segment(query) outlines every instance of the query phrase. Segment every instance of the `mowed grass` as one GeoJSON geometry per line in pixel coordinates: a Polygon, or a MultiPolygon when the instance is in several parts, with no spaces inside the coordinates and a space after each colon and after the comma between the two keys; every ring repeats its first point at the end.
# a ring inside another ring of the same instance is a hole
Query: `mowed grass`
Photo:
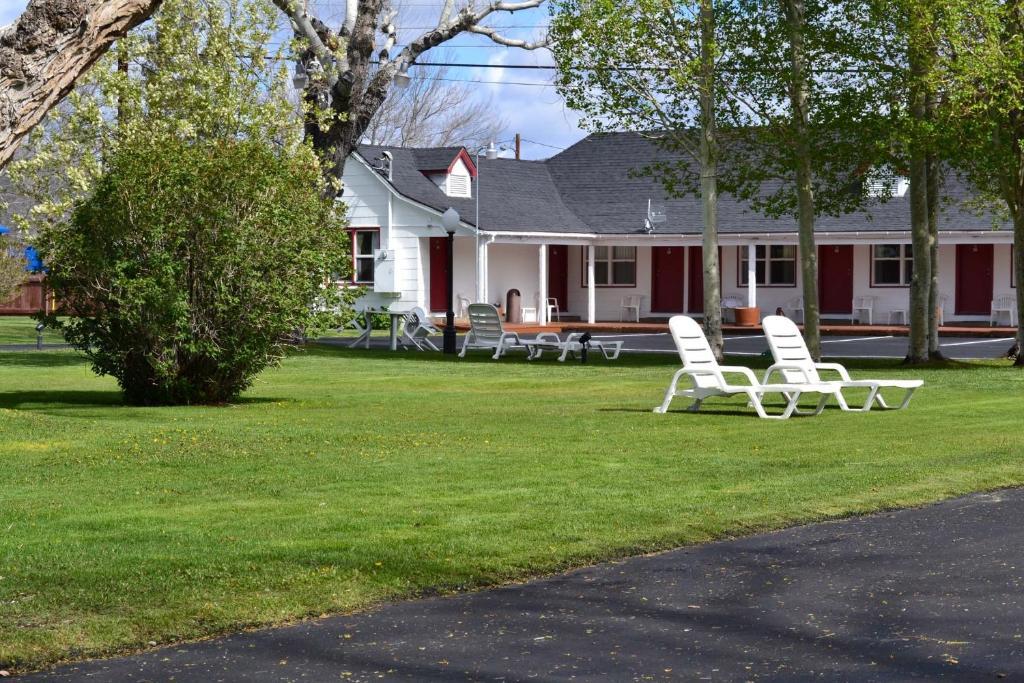
{"type": "MultiPolygon", "coordinates": [[[[0,316],[0,345],[25,344],[33,344],[37,342],[36,321],[27,316],[0,316]]],[[[43,332],[43,342],[47,344],[65,344],[63,337],[53,330],[48,329],[43,332]]]]}
{"type": "Polygon", "coordinates": [[[586,365],[522,359],[447,361],[437,355],[313,349],[264,374],[240,404],[228,407],[136,408],[122,406],[114,381],[95,377],[78,355],[63,353],[0,353],[0,664],[22,670],[65,659],[113,653],[245,627],[361,608],[383,600],[497,584],[610,558],[876,509],[917,504],[971,491],[1024,483],[1024,437],[1020,428],[1024,374],[1001,361],[907,372],[888,362],[852,365],[855,375],[922,376],[927,382],[907,411],[848,414],[829,409],[822,417],[775,422],[758,420],[740,399],[709,401],[705,413],[652,414],[677,363],[669,356],[629,358],[586,365]]]}

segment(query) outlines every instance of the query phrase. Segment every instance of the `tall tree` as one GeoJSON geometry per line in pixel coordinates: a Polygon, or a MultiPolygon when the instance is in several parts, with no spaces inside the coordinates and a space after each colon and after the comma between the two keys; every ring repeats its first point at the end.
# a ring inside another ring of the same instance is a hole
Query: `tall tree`
{"type": "Polygon", "coordinates": [[[988,198],[999,201],[1005,208],[1013,225],[1018,328],[1016,344],[1016,365],[1024,368],[1024,283],[1024,145],[1024,28],[1024,0],[973,0],[960,6],[958,12],[946,16],[946,34],[950,42],[948,61],[951,70],[945,89],[953,110],[962,120],[954,163],[988,198]]]}
{"type": "Polygon", "coordinates": [[[539,7],[545,0],[495,1],[479,7],[471,2],[456,9],[455,0],[445,0],[435,25],[410,41],[394,54],[399,38],[398,13],[388,0],[347,0],[345,21],[337,32],[316,17],[300,0],[273,0],[274,4],[290,19],[297,38],[305,48],[300,57],[303,69],[310,79],[305,98],[307,109],[307,136],[324,161],[323,168],[333,192],[338,194],[346,160],[360,142],[398,77],[402,78],[423,54],[464,33],[481,35],[500,45],[527,50],[537,49],[548,45],[546,37],[531,41],[509,37],[484,22],[497,12],[514,13],[539,7]]]}
{"type": "Polygon", "coordinates": [[[729,42],[737,47],[728,86],[743,106],[735,112],[735,135],[743,144],[729,156],[737,167],[735,185],[752,207],[773,218],[791,214],[797,221],[805,325],[804,334],[813,357],[820,357],[817,252],[815,229],[818,216],[842,214],[865,206],[867,198],[863,193],[849,191],[859,181],[858,170],[868,166],[880,145],[879,134],[885,128],[871,106],[868,87],[860,73],[864,64],[865,40],[844,17],[852,4],[814,0],[744,0],[739,5],[748,22],[734,26],[737,33],[729,42]]]}
{"type": "Polygon", "coordinates": [[[669,197],[697,193],[702,203],[704,325],[710,344],[718,357],[722,354],[721,301],[718,253],[717,202],[722,185],[722,135],[718,125],[738,103],[728,97],[723,75],[732,52],[721,45],[721,36],[735,34],[721,29],[723,24],[737,19],[730,5],[704,0],[671,3],[667,0],[639,0],[627,4],[609,0],[561,0],[555,5],[552,29],[555,56],[560,68],[558,85],[571,107],[583,113],[582,124],[595,131],[625,129],[642,131],[667,154],[638,171],[658,179],[669,197]]]}
{"type": "Polygon", "coordinates": [[[0,30],[0,168],[10,160],[24,136],[72,89],[77,78],[108,50],[111,44],[150,16],[160,4],[161,0],[30,0],[26,9],[14,23],[0,30]]]}

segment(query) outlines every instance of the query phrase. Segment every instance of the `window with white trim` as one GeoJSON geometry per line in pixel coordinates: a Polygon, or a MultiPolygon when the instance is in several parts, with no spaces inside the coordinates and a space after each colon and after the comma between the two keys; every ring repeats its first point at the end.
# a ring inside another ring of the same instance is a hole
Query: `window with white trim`
{"type": "MultiPolygon", "coordinates": [[[[760,286],[796,286],[796,269],[797,249],[795,245],[755,245],[755,283],[760,286]]],[[[748,284],[748,248],[740,246],[739,251],[739,285],[744,286],[748,284]]]]}
{"type": "Polygon", "coordinates": [[[881,244],[872,246],[872,285],[881,287],[888,286],[909,286],[912,278],[913,266],[912,244],[881,244]]]}
{"type": "MultiPolygon", "coordinates": [[[[637,252],[636,247],[618,246],[597,246],[595,250],[595,287],[613,287],[617,286],[628,287],[636,286],[636,264],[637,252]]],[[[584,263],[583,270],[583,286],[587,287],[587,248],[583,248],[584,263]]]]}
{"type": "Polygon", "coordinates": [[[355,283],[370,284],[374,283],[375,252],[379,247],[379,230],[353,230],[353,273],[355,283]]]}

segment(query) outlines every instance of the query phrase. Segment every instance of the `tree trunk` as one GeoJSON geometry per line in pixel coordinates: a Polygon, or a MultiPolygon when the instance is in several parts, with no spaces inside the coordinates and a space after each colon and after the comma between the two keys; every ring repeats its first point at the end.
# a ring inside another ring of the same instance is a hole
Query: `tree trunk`
{"type": "Polygon", "coordinates": [[[16,22],[0,31],[0,169],[10,160],[22,138],[72,89],[77,78],[105,53],[113,42],[149,17],[160,5],[161,0],[31,0],[16,22]]]}
{"type": "Polygon", "coordinates": [[[815,203],[812,185],[812,166],[809,139],[808,109],[809,91],[807,76],[806,51],[804,42],[805,18],[805,0],[783,0],[790,40],[790,63],[791,69],[789,86],[792,123],[796,156],[796,190],[798,203],[799,233],[799,255],[801,268],[804,318],[804,337],[811,355],[816,361],[821,359],[819,319],[817,250],[815,236],[815,203]]]}
{"type": "Polygon", "coordinates": [[[931,270],[931,250],[928,220],[928,181],[926,147],[921,138],[921,130],[926,118],[926,90],[924,82],[928,69],[925,52],[916,43],[922,39],[925,22],[914,8],[911,15],[910,43],[908,51],[910,74],[909,111],[914,129],[911,134],[910,149],[910,198],[911,232],[913,251],[913,271],[910,288],[909,305],[910,330],[908,354],[905,362],[912,364],[927,362],[929,357],[929,313],[931,270]]]}
{"type": "Polygon", "coordinates": [[[928,313],[928,346],[930,360],[940,360],[945,359],[939,348],[939,310],[940,304],[938,250],[939,252],[938,218],[939,212],[940,172],[938,159],[933,153],[926,156],[927,188],[927,212],[930,254],[930,271],[928,313]]]}
{"type": "Polygon", "coordinates": [[[700,104],[701,131],[700,146],[700,187],[703,216],[703,251],[704,329],[710,345],[716,357],[722,360],[724,344],[722,333],[720,279],[719,272],[717,222],[717,169],[718,147],[715,105],[715,24],[713,0],[701,0],[700,7],[701,33],[701,81],[700,104]]]}

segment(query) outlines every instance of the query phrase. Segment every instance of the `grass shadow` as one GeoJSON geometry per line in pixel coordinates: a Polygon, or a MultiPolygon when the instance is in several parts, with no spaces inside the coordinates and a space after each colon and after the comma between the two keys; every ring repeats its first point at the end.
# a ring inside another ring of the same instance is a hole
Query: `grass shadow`
{"type": "Polygon", "coordinates": [[[88,363],[88,359],[78,353],[65,349],[60,350],[28,351],[0,351],[0,368],[7,367],[21,367],[52,368],[65,367],[84,364],[88,363]]]}

